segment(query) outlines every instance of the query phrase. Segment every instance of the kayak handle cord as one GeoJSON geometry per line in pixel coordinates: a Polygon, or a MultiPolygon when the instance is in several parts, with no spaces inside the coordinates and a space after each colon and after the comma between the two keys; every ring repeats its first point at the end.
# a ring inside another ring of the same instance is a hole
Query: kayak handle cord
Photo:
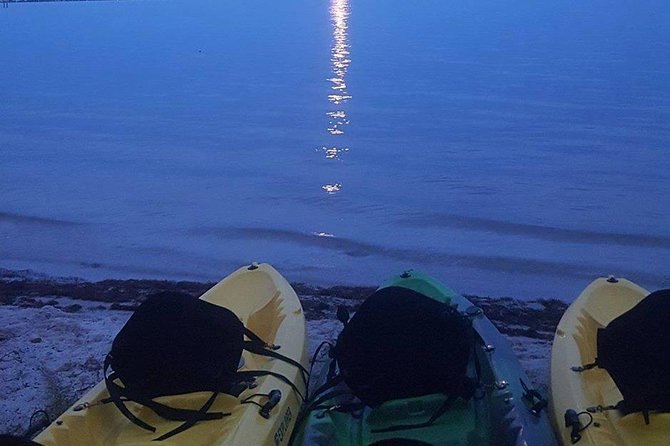
{"type": "Polygon", "coordinates": [[[268,394],[262,393],[257,393],[249,396],[240,401],[240,404],[253,404],[260,407],[259,414],[265,418],[269,418],[270,410],[276,406],[280,402],[281,398],[281,391],[278,389],[272,389],[268,394]],[[256,397],[260,397],[267,398],[267,401],[263,404],[251,399],[256,397]]]}
{"type": "Polygon", "coordinates": [[[578,413],[573,409],[567,409],[564,415],[565,427],[571,428],[570,436],[572,444],[575,444],[580,441],[581,437],[580,433],[590,426],[593,422],[593,416],[587,411],[583,411],[578,413]],[[589,417],[589,421],[586,425],[582,426],[579,417],[582,415],[586,415],[589,417]]]}

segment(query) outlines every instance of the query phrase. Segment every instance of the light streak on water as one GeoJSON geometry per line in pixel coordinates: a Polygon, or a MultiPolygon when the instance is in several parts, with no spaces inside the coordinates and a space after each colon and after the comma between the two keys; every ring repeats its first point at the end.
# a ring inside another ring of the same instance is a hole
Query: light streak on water
{"type": "MultiPolygon", "coordinates": [[[[335,137],[339,137],[345,133],[345,128],[350,124],[344,105],[353,97],[347,90],[346,74],[351,63],[348,39],[349,0],[331,0],[329,10],[332,29],[332,43],[330,57],[332,76],[326,80],[330,83],[330,92],[327,100],[335,107],[325,114],[330,118],[326,129],[329,134],[335,137]]],[[[350,149],[344,148],[334,145],[330,147],[322,147],[326,159],[331,160],[340,159],[340,154],[350,149]]],[[[341,183],[323,185],[322,190],[329,194],[334,194],[340,191],[341,183]]]]}

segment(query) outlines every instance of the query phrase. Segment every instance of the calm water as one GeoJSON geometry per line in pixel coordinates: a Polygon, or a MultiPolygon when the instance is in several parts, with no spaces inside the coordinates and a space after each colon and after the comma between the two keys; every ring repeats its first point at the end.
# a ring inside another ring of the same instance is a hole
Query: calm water
{"type": "Polygon", "coordinates": [[[628,277],[652,289],[670,284],[670,10],[666,2],[498,1],[303,0],[263,1],[196,0],[188,2],[154,1],[18,4],[0,10],[0,266],[87,277],[153,277],[217,279],[251,259],[273,262],[289,279],[320,283],[376,284],[391,274],[411,267],[433,273],[459,291],[496,295],[572,297],[596,276],[611,273],[628,277]]]}

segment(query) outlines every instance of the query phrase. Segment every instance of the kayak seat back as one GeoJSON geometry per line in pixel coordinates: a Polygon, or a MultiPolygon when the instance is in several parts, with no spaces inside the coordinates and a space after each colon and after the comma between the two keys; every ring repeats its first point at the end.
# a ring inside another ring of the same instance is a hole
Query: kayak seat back
{"type": "Polygon", "coordinates": [[[234,313],[227,309],[181,293],[160,293],[149,297],[134,313],[113,341],[111,352],[111,365],[125,386],[147,398],[188,393],[199,391],[220,391],[227,392],[235,376],[243,348],[244,326],[234,313]]]}
{"type": "Polygon", "coordinates": [[[650,294],[635,306],[612,321],[604,328],[597,329],[597,363],[599,367],[607,370],[623,396],[623,400],[618,407],[625,413],[642,412],[648,422],[648,411],[652,410],[670,413],[670,388],[666,379],[670,374],[670,295],[670,290],[660,290],[650,294]]]}
{"type": "Polygon", "coordinates": [[[471,323],[450,305],[430,298],[407,288],[391,286],[377,290],[374,294],[368,297],[338,336],[335,353],[340,371],[345,382],[359,399],[371,408],[387,401],[437,393],[465,396],[466,370],[473,345],[473,340],[471,323]]]}

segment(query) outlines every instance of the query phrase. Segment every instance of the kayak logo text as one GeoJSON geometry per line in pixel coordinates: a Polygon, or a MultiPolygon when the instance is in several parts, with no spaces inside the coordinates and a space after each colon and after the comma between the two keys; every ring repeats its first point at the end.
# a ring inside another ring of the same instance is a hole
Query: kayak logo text
{"type": "Polygon", "coordinates": [[[288,430],[290,423],[292,420],[292,413],[289,406],[285,412],[281,423],[274,435],[274,442],[275,446],[279,446],[283,442],[285,435],[288,430]]]}

